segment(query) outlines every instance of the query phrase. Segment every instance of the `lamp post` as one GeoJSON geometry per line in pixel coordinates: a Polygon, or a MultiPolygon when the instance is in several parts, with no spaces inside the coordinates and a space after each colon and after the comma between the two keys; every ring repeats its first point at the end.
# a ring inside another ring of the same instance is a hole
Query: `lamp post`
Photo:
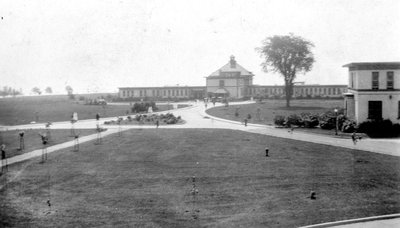
{"type": "Polygon", "coordinates": [[[335,108],[334,110],[335,114],[335,135],[338,135],[338,109],[335,108]]]}

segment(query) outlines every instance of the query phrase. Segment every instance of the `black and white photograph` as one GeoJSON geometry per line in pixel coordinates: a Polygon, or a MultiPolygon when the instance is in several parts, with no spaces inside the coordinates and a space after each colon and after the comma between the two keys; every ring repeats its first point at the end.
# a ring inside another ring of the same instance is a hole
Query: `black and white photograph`
{"type": "Polygon", "coordinates": [[[400,0],[84,0],[1,0],[0,5],[0,227],[183,227],[210,227],[389,228],[400,228],[400,0]]]}

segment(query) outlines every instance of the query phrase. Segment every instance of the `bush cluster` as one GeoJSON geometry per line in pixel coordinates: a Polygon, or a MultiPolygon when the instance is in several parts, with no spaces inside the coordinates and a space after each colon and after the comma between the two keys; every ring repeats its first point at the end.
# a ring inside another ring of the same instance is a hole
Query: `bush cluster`
{"type": "Polygon", "coordinates": [[[370,137],[374,137],[378,138],[383,137],[399,137],[400,135],[400,124],[393,124],[391,120],[387,119],[383,120],[372,120],[363,122],[359,124],[358,128],[358,132],[364,133],[368,135],[370,137]]]}
{"type": "Polygon", "coordinates": [[[156,106],[155,102],[151,101],[149,102],[139,102],[141,103],[136,102],[131,109],[131,112],[134,113],[147,112],[150,106],[151,107],[153,111],[157,111],[159,109],[156,106]]]}
{"type": "Polygon", "coordinates": [[[338,110],[338,116],[336,116],[336,113],[329,111],[319,115],[310,113],[301,113],[300,115],[292,114],[286,117],[278,115],[274,117],[274,121],[275,125],[280,126],[290,127],[294,126],[308,128],[314,128],[319,126],[321,129],[325,129],[330,130],[335,129],[336,125],[336,117],[338,124],[338,129],[344,132],[354,132],[357,128],[355,121],[347,119],[347,117],[343,114],[343,110],[338,110]]]}
{"type": "Polygon", "coordinates": [[[152,114],[148,115],[144,114],[138,114],[132,117],[133,116],[127,116],[125,120],[121,117],[120,117],[115,120],[107,121],[104,122],[104,124],[123,124],[121,125],[128,124],[136,123],[143,124],[155,124],[158,119],[160,125],[161,124],[173,124],[182,123],[183,121],[181,117],[179,116],[175,117],[172,113],[168,113],[166,114],[152,114]]]}
{"type": "Polygon", "coordinates": [[[302,113],[301,115],[293,114],[290,115],[286,117],[284,116],[278,115],[274,117],[274,121],[275,125],[289,127],[295,126],[309,128],[313,128],[318,126],[319,122],[318,116],[314,114],[308,113],[302,113]]]}

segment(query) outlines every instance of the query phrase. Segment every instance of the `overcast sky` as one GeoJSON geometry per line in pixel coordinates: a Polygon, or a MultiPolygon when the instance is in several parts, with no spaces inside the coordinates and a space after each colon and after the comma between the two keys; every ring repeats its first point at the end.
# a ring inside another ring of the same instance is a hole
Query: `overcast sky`
{"type": "Polygon", "coordinates": [[[263,72],[260,65],[263,60],[255,50],[267,36],[294,34],[306,38],[315,44],[314,53],[316,61],[311,72],[304,75],[298,75],[297,81],[304,81],[308,84],[347,84],[347,70],[341,66],[349,62],[400,61],[400,0],[366,0],[360,1],[340,0],[261,0],[257,1],[245,0],[208,0],[191,1],[187,0],[93,1],[51,0],[47,1],[21,0],[1,0],[0,5],[0,86],[8,85],[17,88],[22,88],[25,94],[29,94],[32,87],[37,86],[44,90],[48,85],[57,93],[65,93],[65,86],[70,85],[77,92],[114,92],[119,87],[178,85],[205,86],[205,77],[228,62],[230,55],[234,55],[239,64],[255,74],[254,83],[264,85],[284,84],[282,78],[278,75],[263,72]]]}

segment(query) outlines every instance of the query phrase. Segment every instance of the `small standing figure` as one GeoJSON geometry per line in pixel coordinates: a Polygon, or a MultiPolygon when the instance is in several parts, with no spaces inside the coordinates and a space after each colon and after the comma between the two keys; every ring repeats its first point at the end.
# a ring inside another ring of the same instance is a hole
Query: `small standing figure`
{"type": "Polygon", "coordinates": [[[46,129],[46,134],[48,141],[51,141],[51,135],[50,126],[53,124],[51,122],[47,122],[45,125],[46,129]]]}
{"type": "Polygon", "coordinates": [[[46,147],[48,142],[48,138],[47,138],[46,134],[39,134],[41,138],[43,147],[42,150],[42,163],[46,162],[44,161],[47,160],[47,147],[46,147]]]}
{"type": "Polygon", "coordinates": [[[205,102],[205,108],[207,108],[207,102],[205,102]]]}
{"type": "Polygon", "coordinates": [[[248,119],[246,118],[245,117],[244,122],[245,127],[247,127],[248,119]]]}
{"type": "Polygon", "coordinates": [[[1,166],[2,164],[1,168],[2,166],[1,173],[3,173],[6,169],[8,172],[8,165],[7,160],[5,148],[6,149],[5,143],[4,145],[3,143],[0,147],[1,147],[1,166]]]}
{"type": "Polygon", "coordinates": [[[100,114],[98,112],[96,115],[96,120],[99,121],[100,119],[100,114]]]}
{"type": "Polygon", "coordinates": [[[357,137],[355,132],[353,132],[351,137],[354,145],[356,145],[357,141],[357,137]]]}
{"type": "Polygon", "coordinates": [[[156,119],[156,128],[159,128],[159,119],[156,119]]]}
{"type": "Polygon", "coordinates": [[[97,145],[102,143],[102,137],[101,135],[102,129],[99,124],[97,124],[96,129],[97,133],[97,137],[95,145],[96,143],[97,145]]]}
{"type": "Polygon", "coordinates": [[[74,151],[77,152],[79,151],[79,134],[78,134],[74,136],[74,151]]]}
{"type": "Polygon", "coordinates": [[[122,134],[121,121],[122,123],[123,119],[122,117],[118,117],[117,121],[118,125],[118,136],[121,136],[122,134]]]}
{"type": "Polygon", "coordinates": [[[22,132],[19,132],[20,142],[20,146],[19,150],[22,150],[20,151],[24,150],[24,131],[20,131],[22,132]]]}

